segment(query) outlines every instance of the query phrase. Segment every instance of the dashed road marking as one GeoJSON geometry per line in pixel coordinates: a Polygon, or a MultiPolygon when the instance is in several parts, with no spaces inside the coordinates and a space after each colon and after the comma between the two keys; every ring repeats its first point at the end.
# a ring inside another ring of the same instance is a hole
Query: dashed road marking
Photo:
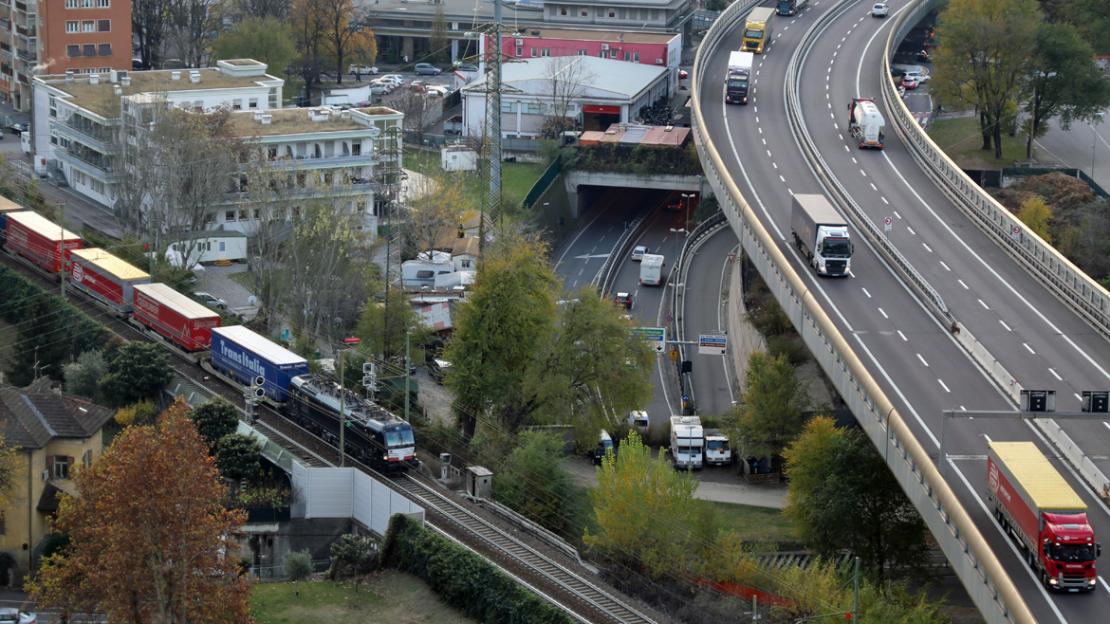
{"type": "Polygon", "coordinates": [[[1023,342],[1022,345],[1031,355],[1036,355],[1036,353],[1027,343],[1023,342]]]}
{"type": "Polygon", "coordinates": [[[919,353],[916,354],[917,357],[922,363],[925,367],[929,367],[928,363],[923,356],[919,353]]]}
{"type": "Polygon", "coordinates": [[[884,318],[885,319],[889,319],[889,317],[885,311],[880,307],[877,308],[879,312],[884,318]]]}
{"type": "Polygon", "coordinates": [[[947,393],[951,393],[950,389],[948,387],[942,380],[938,378],[937,380],[939,384],[944,390],[947,393]]]}
{"type": "Polygon", "coordinates": [[[931,247],[927,244],[923,242],[922,243],[923,247],[930,253],[933,253],[933,251],[931,247]]]}
{"type": "Polygon", "coordinates": [[[998,319],[999,322],[1007,331],[1012,332],[1013,330],[1004,320],[1000,319],[998,319]]]}
{"type": "Polygon", "coordinates": [[[872,296],[867,289],[868,288],[861,288],[862,292],[869,298],[872,298],[872,296]]]}
{"type": "Polygon", "coordinates": [[[1048,370],[1058,381],[1063,381],[1063,379],[1054,369],[1050,367],[1048,370]]]}
{"type": "Polygon", "coordinates": [[[981,299],[977,299],[978,303],[986,310],[990,310],[990,307],[981,299]]]}
{"type": "Polygon", "coordinates": [[[957,282],[966,290],[970,290],[968,286],[964,283],[962,279],[958,279],[957,282]]]}
{"type": "Polygon", "coordinates": [[[939,264],[947,271],[951,272],[952,269],[943,261],[939,261],[939,264]]]}
{"type": "Polygon", "coordinates": [[[908,339],[901,330],[896,330],[896,332],[904,342],[908,342],[908,339]]]}

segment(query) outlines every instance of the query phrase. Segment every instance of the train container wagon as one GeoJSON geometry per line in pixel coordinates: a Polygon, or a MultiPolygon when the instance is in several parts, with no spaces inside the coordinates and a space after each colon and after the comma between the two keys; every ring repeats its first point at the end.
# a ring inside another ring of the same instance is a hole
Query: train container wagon
{"type": "Polygon", "coordinates": [[[21,212],[27,210],[25,207],[5,197],[0,196],[0,245],[3,245],[6,235],[6,223],[8,214],[16,212],[21,212]]]}
{"type": "Polygon", "coordinates": [[[199,351],[209,348],[213,329],[219,326],[220,320],[219,314],[179,293],[167,285],[159,283],[134,284],[133,319],[186,351],[199,351]]]}
{"type": "Polygon", "coordinates": [[[57,274],[63,270],[63,264],[70,250],[81,248],[83,244],[80,235],[69,231],[32,211],[17,211],[7,213],[5,220],[6,235],[3,247],[9,252],[20,256],[39,268],[53,274],[57,274]]]}
{"type": "Polygon", "coordinates": [[[281,404],[288,399],[291,378],[309,373],[307,360],[243,326],[231,326],[212,329],[211,365],[219,372],[244,385],[249,385],[258,378],[262,378],[262,385],[268,398],[281,404]]]}
{"type": "Polygon", "coordinates": [[[100,248],[86,248],[70,251],[70,268],[71,284],[107,305],[118,314],[125,315],[133,311],[134,285],[150,284],[150,275],[144,271],[100,248]]]}

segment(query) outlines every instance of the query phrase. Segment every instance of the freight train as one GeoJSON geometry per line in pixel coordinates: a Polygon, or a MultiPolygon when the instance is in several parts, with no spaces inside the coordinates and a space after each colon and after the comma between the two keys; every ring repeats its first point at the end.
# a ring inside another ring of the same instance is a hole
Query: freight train
{"type": "Polygon", "coordinates": [[[260,399],[312,433],[338,445],[340,421],[345,423],[345,446],[349,455],[378,469],[403,470],[416,465],[414,436],[411,424],[321,376],[309,374],[308,361],[242,325],[220,327],[221,315],[162,283],[152,283],[149,274],[100,248],[86,248],[80,236],[9,200],[0,197],[0,248],[26,265],[57,280],[68,269],[70,284],[113,314],[124,319],[171,350],[234,387],[257,389],[260,399]]]}

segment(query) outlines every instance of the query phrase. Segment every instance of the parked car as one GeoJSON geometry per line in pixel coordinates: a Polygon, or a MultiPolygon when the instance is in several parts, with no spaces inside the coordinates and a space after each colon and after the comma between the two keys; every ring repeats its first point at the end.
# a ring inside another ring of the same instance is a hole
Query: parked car
{"type": "Polygon", "coordinates": [[[870,13],[872,17],[887,17],[889,12],[889,5],[885,2],[878,2],[873,5],[870,13]]]}
{"type": "Polygon", "coordinates": [[[15,608],[8,607],[0,608],[0,624],[38,624],[37,614],[33,613],[22,612],[15,608]]]}
{"type": "Polygon", "coordinates": [[[442,73],[441,69],[429,63],[417,63],[414,67],[414,71],[419,75],[429,75],[434,76],[442,73]]]}
{"type": "Polygon", "coordinates": [[[916,77],[910,74],[906,74],[901,78],[900,85],[907,90],[912,90],[916,89],[920,85],[916,77]]]}
{"type": "Polygon", "coordinates": [[[192,297],[201,303],[211,308],[218,310],[227,310],[227,302],[207,292],[193,292],[192,297]]]}
{"type": "Polygon", "coordinates": [[[429,96],[446,97],[448,90],[446,86],[440,85],[426,85],[425,91],[429,96]]]}
{"type": "Polygon", "coordinates": [[[395,87],[404,84],[405,79],[402,75],[398,74],[387,74],[383,75],[376,80],[389,82],[395,86],[395,87]]]}
{"type": "Polygon", "coordinates": [[[908,77],[913,77],[917,81],[919,85],[928,82],[930,79],[930,74],[923,72],[919,70],[908,70],[904,75],[908,77]]]}
{"type": "Polygon", "coordinates": [[[473,63],[461,63],[456,66],[456,70],[460,71],[474,73],[479,71],[478,65],[473,63]]]}
{"type": "Polygon", "coordinates": [[[355,64],[351,64],[348,69],[348,73],[356,75],[373,75],[377,74],[379,70],[376,66],[372,66],[355,64]]]}
{"type": "Polygon", "coordinates": [[[679,69],[678,76],[680,80],[684,80],[688,78],[689,76],[688,71],[683,69],[679,69]]]}
{"type": "Polygon", "coordinates": [[[11,133],[16,135],[20,135],[29,128],[28,127],[27,124],[21,123],[11,123],[8,127],[8,129],[11,133]]]}
{"type": "Polygon", "coordinates": [[[646,246],[642,245],[638,245],[633,248],[630,256],[632,261],[637,262],[641,261],[643,257],[647,252],[646,246]]]}
{"type": "Polygon", "coordinates": [[[631,294],[627,292],[618,292],[614,298],[614,303],[627,310],[631,310],[633,306],[633,298],[631,294]]]}
{"type": "Polygon", "coordinates": [[[426,364],[430,375],[437,383],[442,384],[447,373],[452,365],[449,361],[438,358],[431,358],[426,364]]]}

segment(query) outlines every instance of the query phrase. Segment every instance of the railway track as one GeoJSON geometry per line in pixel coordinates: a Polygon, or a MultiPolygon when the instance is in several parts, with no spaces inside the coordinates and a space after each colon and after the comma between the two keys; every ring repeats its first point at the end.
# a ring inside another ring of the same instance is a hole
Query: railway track
{"type": "MultiPolygon", "coordinates": [[[[362,470],[424,505],[427,524],[487,557],[522,580],[534,591],[561,607],[580,622],[628,624],[654,624],[654,620],[575,572],[458,504],[429,484],[410,474],[387,476],[348,457],[348,465],[362,470]]],[[[264,403],[255,409],[252,426],[307,466],[333,466],[338,455],[338,447],[315,436],[264,403]]],[[[220,396],[242,411],[243,391],[208,373],[191,361],[182,365],[189,357],[171,348],[177,359],[171,368],[194,391],[210,397],[220,396]]],[[[69,290],[66,299],[113,334],[126,341],[137,340],[164,343],[103,308],[99,303],[79,291],[69,290]]],[[[0,253],[0,262],[18,271],[47,290],[58,287],[55,281],[5,253],[0,253]]]]}
{"type": "MultiPolygon", "coordinates": [[[[492,549],[498,561],[508,559],[519,564],[512,571],[520,573],[519,566],[523,566],[524,577],[530,581],[534,579],[546,581],[540,586],[557,588],[573,602],[562,605],[583,621],[650,624],[653,620],[590,581],[468,510],[412,475],[405,474],[395,477],[392,481],[397,487],[424,505],[427,514],[434,514],[482,541],[485,553],[492,549]]],[[[437,523],[439,528],[450,534],[456,533],[437,523]]]]}

